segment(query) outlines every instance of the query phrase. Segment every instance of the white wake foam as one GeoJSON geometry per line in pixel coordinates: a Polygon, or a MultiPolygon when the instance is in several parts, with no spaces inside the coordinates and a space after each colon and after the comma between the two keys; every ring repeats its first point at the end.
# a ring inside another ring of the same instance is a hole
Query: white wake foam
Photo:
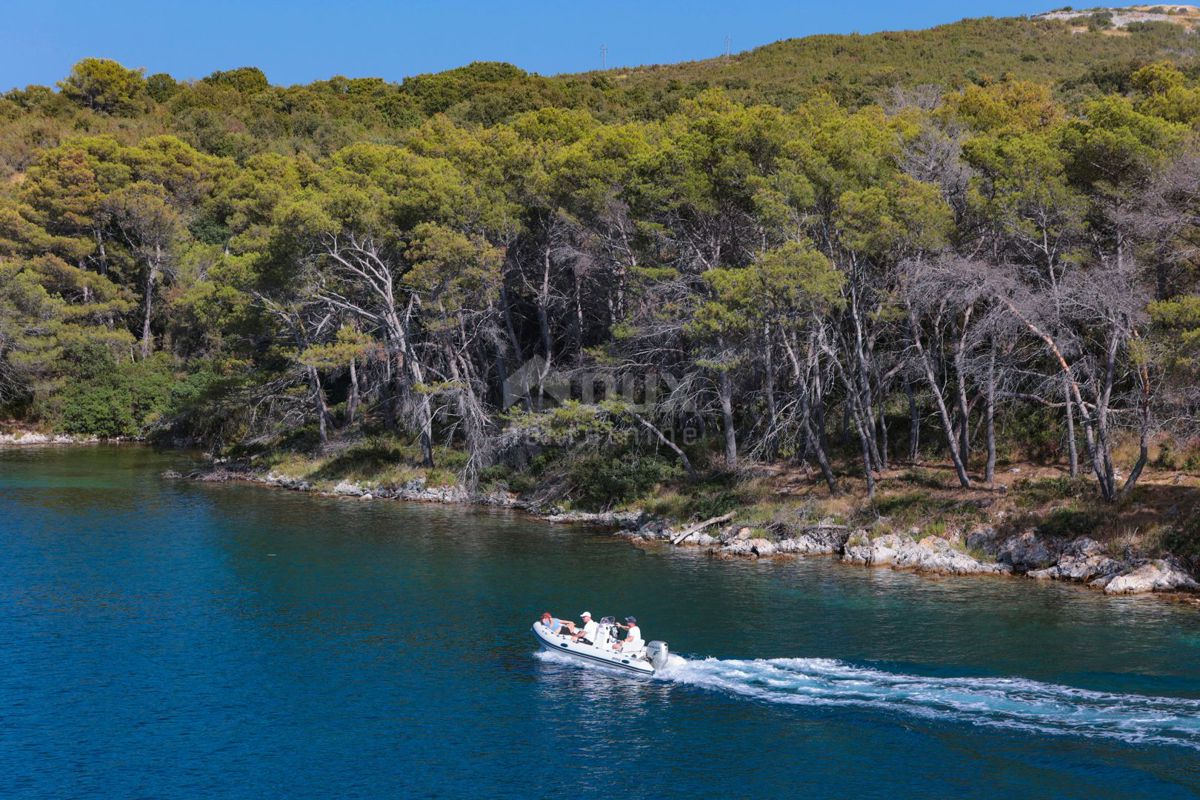
{"type": "Polygon", "coordinates": [[[1100,737],[1135,743],[1174,744],[1200,750],[1200,699],[1176,698],[1100,692],[1018,678],[960,677],[935,677],[895,673],[829,659],[802,658],[749,660],[687,659],[672,654],[670,664],[656,675],[656,679],[745,697],[761,702],[805,706],[855,708],[1043,734],[1100,737]]]}

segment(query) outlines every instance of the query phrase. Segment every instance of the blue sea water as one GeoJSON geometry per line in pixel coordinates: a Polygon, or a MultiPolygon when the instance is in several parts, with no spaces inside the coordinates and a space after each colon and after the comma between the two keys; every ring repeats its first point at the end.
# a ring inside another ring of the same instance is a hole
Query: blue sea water
{"type": "Polygon", "coordinates": [[[1109,598],[1074,587],[1007,579],[932,579],[884,570],[849,568],[825,558],[780,562],[714,562],[702,556],[636,548],[592,529],[549,525],[515,513],[314,497],[254,487],[163,480],[160,473],[186,459],[137,447],[0,450],[0,797],[141,797],[805,797],[810,798],[1195,797],[1200,790],[1200,608],[1148,598],[1109,598]],[[568,617],[586,608],[601,614],[637,614],[646,637],[666,639],[679,657],[655,680],[615,674],[537,654],[528,626],[545,607],[568,617]]]}

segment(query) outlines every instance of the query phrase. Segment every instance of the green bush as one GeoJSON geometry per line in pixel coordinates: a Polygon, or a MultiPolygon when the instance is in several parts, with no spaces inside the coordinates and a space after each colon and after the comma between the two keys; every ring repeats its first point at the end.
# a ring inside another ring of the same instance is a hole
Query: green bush
{"type": "Polygon", "coordinates": [[[573,498],[580,507],[591,509],[606,509],[638,498],[646,494],[657,484],[680,477],[679,467],[656,456],[628,452],[616,456],[604,453],[590,453],[573,460],[568,471],[568,478],[574,490],[573,498]]]}
{"type": "Polygon", "coordinates": [[[119,362],[102,358],[82,364],[76,372],[76,378],[67,385],[62,396],[61,426],[66,432],[104,437],[141,437],[160,417],[167,406],[174,380],[169,359],[165,354],[157,354],[148,359],[135,362],[119,362]]]}

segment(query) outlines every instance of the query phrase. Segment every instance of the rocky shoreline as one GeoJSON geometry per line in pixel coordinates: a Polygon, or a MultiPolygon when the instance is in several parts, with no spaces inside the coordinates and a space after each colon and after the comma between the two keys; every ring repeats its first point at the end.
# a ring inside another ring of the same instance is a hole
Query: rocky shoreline
{"type": "MultiPolygon", "coordinates": [[[[1130,554],[1111,555],[1101,543],[1087,537],[1070,540],[1039,536],[1032,531],[1006,536],[989,527],[980,527],[965,536],[958,534],[921,536],[915,528],[908,533],[884,533],[875,537],[863,529],[853,530],[827,522],[799,529],[794,535],[775,540],[754,537],[751,529],[730,525],[715,535],[703,534],[675,546],[699,546],[717,558],[752,557],[756,558],[821,554],[839,557],[844,564],[899,569],[942,575],[1009,575],[1041,580],[1060,580],[1083,584],[1111,595],[1152,593],[1200,593],[1200,585],[1175,558],[1141,559],[1130,554]]],[[[675,541],[673,528],[652,521],[624,534],[634,539],[675,541]]]]}
{"type": "Polygon", "coordinates": [[[24,430],[18,430],[13,432],[0,432],[0,446],[67,445],[98,444],[105,440],[92,436],[84,436],[56,433],[46,433],[24,430]]]}
{"type": "Polygon", "coordinates": [[[364,501],[381,499],[515,508],[553,523],[576,523],[603,526],[636,543],[698,549],[715,559],[778,558],[812,555],[833,556],[848,565],[890,568],[934,575],[989,575],[1072,582],[1114,595],[1158,593],[1177,594],[1200,593],[1200,584],[1176,558],[1147,559],[1128,553],[1110,553],[1102,543],[1087,537],[1071,539],[1038,536],[1033,530],[1010,536],[983,525],[965,534],[923,535],[915,528],[906,533],[873,533],[823,520],[814,524],[800,524],[771,539],[733,521],[733,513],[687,527],[637,512],[583,512],[537,507],[509,493],[474,495],[462,486],[428,486],[419,478],[397,487],[368,487],[345,480],[326,490],[310,482],[269,472],[261,473],[218,466],[187,475],[174,472],[163,473],[166,478],[215,482],[236,481],[364,501]]]}

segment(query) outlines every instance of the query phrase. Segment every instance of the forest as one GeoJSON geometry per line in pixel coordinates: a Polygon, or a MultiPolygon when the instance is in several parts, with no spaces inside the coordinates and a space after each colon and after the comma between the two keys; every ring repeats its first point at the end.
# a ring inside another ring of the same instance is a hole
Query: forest
{"type": "Polygon", "coordinates": [[[1004,463],[1056,463],[1107,504],[1127,498],[1153,463],[1196,471],[1200,384],[1200,90],[1193,32],[1152,23],[1114,37],[1043,20],[974,20],[926,32],[789,41],[715,62],[548,78],[488,63],[402,81],[337,77],[307,86],[278,87],[250,66],[186,81],[89,57],[54,87],[33,86],[0,95],[0,407],[12,423],[103,437],[137,437],[230,455],[327,453],[366,441],[381,460],[469,486],[535,487],[551,499],[605,508],[665,484],[709,481],[763,464],[794,464],[831,495],[854,490],[873,500],[878,479],[900,464],[943,463],[959,488],[991,487],[1004,463]]]}

